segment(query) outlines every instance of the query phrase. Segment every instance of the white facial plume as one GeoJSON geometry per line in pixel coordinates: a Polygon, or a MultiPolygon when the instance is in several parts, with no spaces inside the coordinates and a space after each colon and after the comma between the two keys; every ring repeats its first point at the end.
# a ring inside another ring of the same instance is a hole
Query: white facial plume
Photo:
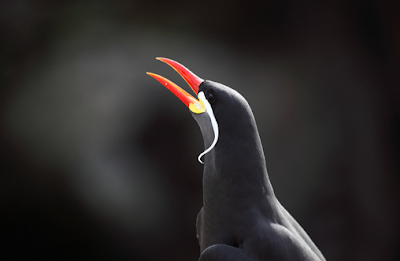
{"type": "Polygon", "coordinates": [[[198,160],[201,164],[205,164],[204,163],[201,159],[202,155],[203,156],[212,150],[215,146],[218,140],[219,135],[219,131],[218,124],[215,117],[211,106],[207,99],[206,99],[204,94],[203,92],[199,92],[198,95],[199,100],[203,103],[210,118],[214,134],[214,140],[213,142],[208,149],[207,149],[198,156],[198,160]]]}

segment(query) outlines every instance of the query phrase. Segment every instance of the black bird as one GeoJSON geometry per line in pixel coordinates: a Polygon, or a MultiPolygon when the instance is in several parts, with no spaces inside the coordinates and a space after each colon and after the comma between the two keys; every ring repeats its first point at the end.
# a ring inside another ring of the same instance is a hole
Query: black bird
{"type": "Polygon", "coordinates": [[[182,65],[172,60],[164,58],[157,58],[174,68],[186,81],[197,95],[199,100],[193,97],[168,79],[152,73],[147,73],[156,79],[177,96],[190,109],[191,113],[201,129],[206,150],[199,158],[204,154],[203,191],[203,206],[197,217],[197,236],[199,241],[201,254],[200,261],[231,261],[236,260],[245,261],[262,260],[266,261],[325,260],[323,255],[303,229],[289,213],[279,202],[275,195],[269,179],[262,145],[253,113],[247,101],[236,91],[219,83],[201,79],[182,65]]]}

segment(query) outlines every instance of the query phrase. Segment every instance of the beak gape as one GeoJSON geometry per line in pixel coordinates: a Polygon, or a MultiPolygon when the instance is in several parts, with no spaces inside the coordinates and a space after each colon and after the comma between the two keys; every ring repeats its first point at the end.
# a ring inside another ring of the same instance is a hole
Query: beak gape
{"type": "Polygon", "coordinates": [[[198,156],[198,161],[202,164],[204,164],[201,157],[210,151],[214,148],[218,140],[219,134],[219,128],[211,106],[205,96],[203,92],[199,92],[199,86],[204,80],[197,76],[184,66],[173,60],[165,58],[156,58],[159,60],[168,64],[180,74],[185,80],[198,97],[200,99],[197,99],[192,96],[173,82],[159,75],[152,73],[146,73],[157,80],[164,86],[169,90],[183,102],[193,113],[199,114],[207,112],[210,118],[214,134],[214,140],[210,147],[203,152],[198,156]]]}
{"type": "MultiPolygon", "coordinates": [[[[156,79],[176,96],[193,112],[199,114],[205,112],[205,107],[202,101],[195,98],[188,93],[177,85],[169,80],[159,75],[151,73],[146,73],[156,79]]],[[[156,58],[159,60],[166,63],[176,70],[189,85],[196,95],[198,95],[199,86],[204,80],[197,76],[184,66],[175,61],[165,58],[156,58]]]]}

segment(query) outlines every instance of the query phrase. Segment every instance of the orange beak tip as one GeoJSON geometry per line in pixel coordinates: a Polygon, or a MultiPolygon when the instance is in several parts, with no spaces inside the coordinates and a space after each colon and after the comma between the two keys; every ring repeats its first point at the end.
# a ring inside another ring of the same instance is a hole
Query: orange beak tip
{"type": "Polygon", "coordinates": [[[156,59],[161,61],[165,62],[169,60],[170,60],[170,59],[162,57],[156,57],[156,59]]]}

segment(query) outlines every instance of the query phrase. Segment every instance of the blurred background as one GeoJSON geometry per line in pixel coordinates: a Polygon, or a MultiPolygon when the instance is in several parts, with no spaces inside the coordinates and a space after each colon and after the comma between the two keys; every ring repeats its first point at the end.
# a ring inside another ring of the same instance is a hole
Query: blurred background
{"type": "Polygon", "coordinates": [[[195,230],[196,216],[202,205],[202,167],[195,158],[204,150],[201,132],[186,107],[155,80],[146,75],[147,71],[163,75],[189,91],[188,86],[173,69],[155,59],[158,55],[179,61],[201,77],[223,83],[237,90],[249,101],[255,115],[264,147],[270,178],[278,198],[305,229],[328,260],[400,260],[400,5],[398,1],[383,0],[299,1],[250,1],[108,0],[87,1],[1,0],[0,8],[0,259],[6,260],[198,260],[199,250],[195,230]]]}

